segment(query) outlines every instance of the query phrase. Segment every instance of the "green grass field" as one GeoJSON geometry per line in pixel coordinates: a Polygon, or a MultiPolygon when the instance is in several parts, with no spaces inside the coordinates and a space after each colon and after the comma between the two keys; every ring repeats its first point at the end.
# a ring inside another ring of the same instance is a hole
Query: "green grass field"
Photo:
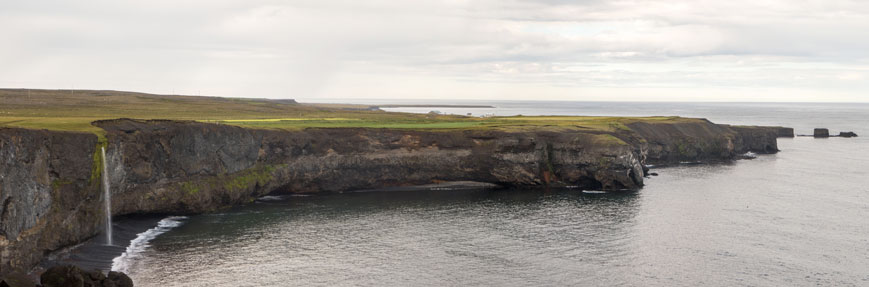
{"type": "Polygon", "coordinates": [[[561,130],[567,129],[614,132],[628,129],[624,124],[633,121],[654,121],[665,122],[698,120],[674,117],[628,118],[623,117],[527,116],[479,118],[451,115],[434,115],[368,111],[357,105],[331,105],[301,104],[277,100],[157,95],[129,92],[78,90],[44,90],[0,89],[0,126],[69,131],[89,132],[101,134],[103,130],[91,125],[92,121],[119,118],[187,120],[219,123],[252,128],[294,130],[309,128],[375,128],[436,130],[440,129],[561,130]]]}

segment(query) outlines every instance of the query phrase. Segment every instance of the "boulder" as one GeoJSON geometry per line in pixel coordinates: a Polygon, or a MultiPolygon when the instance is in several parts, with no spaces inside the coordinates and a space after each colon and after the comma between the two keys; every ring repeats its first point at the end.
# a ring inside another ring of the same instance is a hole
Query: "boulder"
{"type": "Polygon", "coordinates": [[[31,278],[24,274],[23,273],[13,272],[0,277],[0,287],[36,287],[36,285],[31,278]]]}
{"type": "Polygon", "coordinates": [[[98,270],[84,270],[76,266],[70,265],[56,266],[49,269],[43,273],[40,278],[43,287],[64,287],[68,286],[77,287],[99,287],[103,286],[108,287],[132,287],[134,282],[125,274],[118,272],[110,272],[108,277],[98,270]]]}
{"type": "MultiPolygon", "coordinates": [[[[40,277],[41,284],[45,287],[52,287],[73,286],[77,287],[81,286],[85,286],[85,276],[83,275],[84,271],[75,266],[55,266],[44,272],[40,277]]],[[[91,284],[86,286],[92,286],[91,284]]]]}
{"type": "Polygon", "coordinates": [[[121,287],[134,287],[133,282],[131,278],[125,274],[121,272],[110,271],[107,280],[113,282],[114,286],[121,287]]]}
{"type": "Polygon", "coordinates": [[[829,137],[829,130],[825,128],[816,128],[815,127],[813,136],[816,138],[825,138],[829,137]]]}
{"type": "Polygon", "coordinates": [[[840,132],[839,135],[839,137],[844,137],[848,138],[853,137],[857,137],[858,135],[856,133],[852,132],[840,132]]]}

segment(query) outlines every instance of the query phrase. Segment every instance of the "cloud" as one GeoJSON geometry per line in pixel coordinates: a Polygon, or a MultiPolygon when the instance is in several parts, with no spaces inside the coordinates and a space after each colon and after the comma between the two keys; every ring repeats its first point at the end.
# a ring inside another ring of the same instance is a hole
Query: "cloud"
{"type": "Polygon", "coordinates": [[[691,100],[724,100],[730,91],[782,94],[778,100],[787,101],[790,89],[801,88],[801,99],[865,101],[866,85],[861,80],[868,62],[869,39],[862,34],[869,29],[869,3],[843,0],[815,1],[746,1],[620,0],[616,1],[490,0],[351,1],[347,0],[255,1],[81,1],[8,1],[0,4],[0,36],[7,45],[0,45],[0,86],[56,88],[100,88],[247,97],[282,97],[314,99],[324,97],[433,97],[537,99],[536,90],[553,99],[600,100],[586,91],[594,90],[610,99],[691,100]],[[642,92],[646,89],[674,89],[678,97],[656,92],[642,92]]]}

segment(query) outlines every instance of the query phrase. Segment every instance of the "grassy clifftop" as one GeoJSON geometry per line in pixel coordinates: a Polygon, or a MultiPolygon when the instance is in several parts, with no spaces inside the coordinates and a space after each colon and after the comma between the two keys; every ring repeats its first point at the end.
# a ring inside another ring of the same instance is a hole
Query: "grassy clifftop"
{"type": "Polygon", "coordinates": [[[545,129],[576,129],[600,131],[615,131],[629,129],[624,125],[638,121],[671,122],[686,122],[699,120],[674,117],[629,118],[619,117],[562,117],[554,116],[532,117],[525,116],[480,118],[449,115],[428,115],[364,110],[365,106],[345,105],[322,105],[298,104],[291,100],[254,99],[161,95],[117,91],[0,89],[0,126],[56,130],[89,132],[101,134],[102,130],[92,125],[92,121],[119,118],[187,120],[227,124],[255,128],[294,130],[308,128],[336,128],[341,127],[419,129],[498,129],[502,130],[545,129]]]}

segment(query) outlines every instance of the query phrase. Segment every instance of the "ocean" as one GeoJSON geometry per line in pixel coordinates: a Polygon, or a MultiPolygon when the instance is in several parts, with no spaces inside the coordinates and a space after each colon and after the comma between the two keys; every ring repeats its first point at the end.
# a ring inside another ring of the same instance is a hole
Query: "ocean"
{"type": "Polygon", "coordinates": [[[109,262],[115,270],[127,271],[138,286],[646,286],[869,286],[869,104],[763,103],[678,103],[423,101],[427,104],[484,104],[496,108],[391,108],[387,110],[424,113],[433,110],[447,113],[481,115],[558,115],[667,116],[702,117],[721,124],[770,125],[794,127],[797,134],[810,134],[815,127],[829,128],[832,134],[849,130],[866,137],[817,139],[805,137],[779,139],[780,153],[731,163],[672,166],[652,169],[660,176],[649,178],[641,191],[606,193],[571,190],[510,190],[388,191],[298,196],[267,196],[253,203],[219,213],[153,219],[148,231],[137,235],[123,232],[125,224],[142,225],[142,218],[118,219],[115,227],[130,245],[122,256],[109,262]]]}

